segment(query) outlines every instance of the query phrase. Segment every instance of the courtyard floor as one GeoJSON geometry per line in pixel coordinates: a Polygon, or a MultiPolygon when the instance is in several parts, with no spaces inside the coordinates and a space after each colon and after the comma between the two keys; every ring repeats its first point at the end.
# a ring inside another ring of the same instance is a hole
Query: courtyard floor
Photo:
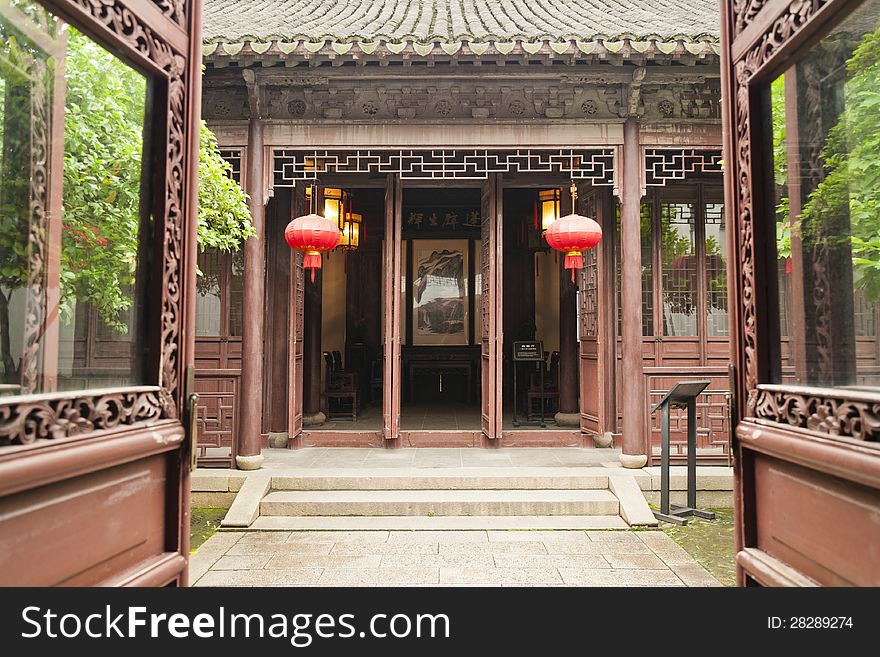
{"type": "Polygon", "coordinates": [[[190,574],[193,586],[623,586],[720,586],[720,582],[662,530],[632,531],[430,531],[222,532],[214,534],[191,555],[190,574]]]}

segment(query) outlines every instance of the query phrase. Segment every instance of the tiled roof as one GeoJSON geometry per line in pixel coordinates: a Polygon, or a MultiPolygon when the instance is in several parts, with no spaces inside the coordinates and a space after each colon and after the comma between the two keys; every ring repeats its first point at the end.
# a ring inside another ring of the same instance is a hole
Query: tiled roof
{"type": "MultiPolygon", "coordinates": [[[[493,50],[505,54],[524,43],[526,53],[549,47],[560,54],[574,44],[584,52],[592,52],[590,44],[632,44],[640,53],[659,44],[679,45],[684,44],[718,44],[718,3],[713,0],[204,0],[204,34],[207,55],[216,51],[219,43],[227,55],[237,54],[246,44],[259,54],[273,45],[287,54],[300,47],[312,53],[329,48],[343,55],[356,43],[365,54],[381,46],[396,54],[408,48],[423,56],[441,50],[451,55],[466,44],[475,55],[493,50]],[[634,44],[646,44],[644,50],[634,44]]],[[[697,48],[688,48],[695,55],[697,48]]]]}

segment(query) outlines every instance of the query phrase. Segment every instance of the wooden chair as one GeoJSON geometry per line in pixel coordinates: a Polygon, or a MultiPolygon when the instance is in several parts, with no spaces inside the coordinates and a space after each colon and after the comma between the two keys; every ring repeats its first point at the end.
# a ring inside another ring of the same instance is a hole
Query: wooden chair
{"type": "MultiPolygon", "coordinates": [[[[544,401],[544,417],[557,411],[559,406],[559,351],[554,351],[551,355],[543,380],[545,385],[541,387],[540,372],[533,372],[530,376],[529,386],[527,392],[527,419],[530,420],[540,411],[536,411],[536,405],[543,397],[544,401]]],[[[537,366],[543,368],[543,362],[537,366]]]]}
{"type": "Polygon", "coordinates": [[[326,402],[326,414],[328,420],[347,418],[353,422],[357,420],[358,398],[358,387],[357,374],[343,371],[337,367],[333,355],[329,352],[324,352],[326,372],[324,393],[326,402]]]}

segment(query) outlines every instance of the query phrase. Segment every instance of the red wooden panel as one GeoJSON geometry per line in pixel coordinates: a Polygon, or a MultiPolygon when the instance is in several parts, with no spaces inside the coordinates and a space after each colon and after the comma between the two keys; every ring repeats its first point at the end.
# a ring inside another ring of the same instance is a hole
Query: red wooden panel
{"type": "Polygon", "coordinates": [[[500,293],[502,244],[501,239],[503,217],[501,177],[490,173],[481,190],[481,302],[481,429],[487,439],[494,440],[501,437],[501,404],[502,388],[501,381],[502,367],[501,363],[502,345],[502,297],[500,293]]]}
{"type": "Polygon", "coordinates": [[[175,486],[176,469],[169,468],[169,459],[176,459],[178,455],[165,453],[0,498],[0,586],[94,585],[151,557],[163,555],[168,541],[166,519],[169,489],[175,486]]]}
{"type": "Polygon", "coordinates": [[[760,454],[754,458],[754,473],[756,504],[756,546],[821,584],[831,586],[880,586],[880,550],[874,549],[880,542],[880,491],[821,472],[760,454]]]}
{"type": "MultiPolygon", "coordinates": [[[[302,433],[304,369],[304,283],[303,253],[295,252],[290,259],[290,270],[289,301],[290,307],[288,365],[288,433],[290,441],[298,441],[302,433]]],[[[305,189],[298,186],[295,191],[293,206],[294,216],[300,216],[306,212],[305,189]]]]}
{"type": "Polygon", "coordinates": [[[401,349],[400,320],[405,293],[401,278],[402,268],[402,191],[400,179],[395,175],[388,175],[386,182],[385,205],[385,239],[383,245],[383,284],[386,303],[383,332],[384,340],[384,365],[383,374],[384,380],[383,403],[383,434],[386,440],[398,440],[400,432],[401,376],[401,349]]]}
{"type": "MultiPolygon", "coordinates": [[[[729,385],[727,369],[714,369],[702,367],[678,370],[670,368],[646,368],[645,381],[649,408],[654,406],[666,392],[678,382],[684,380],[710,380],[710,386],[697,398],[697,462],[726,462],[729,455],[729,414],[727,400],[729,385]]],[[[687,414],[685,410],[673,409],[671,414],[670,451],[673,459],[685,458],[687,454],[687,414]]],[[[650,438],[649,461],[659,461],[661,438],[660,413],[655,413],[648,418],[647,425],[650,438]]]]}
{"type": "Polygon", "coordinates": [[[197,370],[195,376],[195,391],[199,394],[198,435],[199,464],[204,465],[234,467],[236,436],[238,425],[240,371],[218,370],[197,370]]]}

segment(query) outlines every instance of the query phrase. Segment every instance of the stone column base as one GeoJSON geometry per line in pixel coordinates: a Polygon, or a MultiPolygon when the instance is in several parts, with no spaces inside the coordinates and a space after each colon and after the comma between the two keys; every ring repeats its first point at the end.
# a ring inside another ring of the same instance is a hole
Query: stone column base
{"type": "Polygon", "coordinates": [[[621,453],[619,459],[622,466],[626,468],[637,469],[645,467],[647,460],[647,455],[642,455],[638,454],[634,455],[621,453]]]}
{"type": "Polygon", "coordinates": [[[554,419],[557,425],[561,427],[580,427],[580,413],[565,413],[559,412],[554,415],[554,419]]]}
{"type": "Polygon", "coordinates": [[[304,414],[302,419],[302,423],[304,427],[319,426],[324,424],[326,420],[326,417],[324,413],[320,411],[316,413],[312,414],[304,414]]]}
{"type": "Polygon", "coordinates": [[[286,432],[268,432],[268,447],[273,448],[288,448],[289,444],[289,434],[286,432]]]}
{"type": "Polygon", "coordinates": [[[256,455],[246,456],[240,455],[236,456],[236,465],[239,470],[256,470],[261,468],[264,460],[263,454],[258,454],[256,455]]]}
{"type": "Polygon", "coordinates": [[[613,432],[605,432],[601,434],[597,434],[592,436],[593,442],[595,447],[600,448],[609,448],[613,446],[613,432]]]}

